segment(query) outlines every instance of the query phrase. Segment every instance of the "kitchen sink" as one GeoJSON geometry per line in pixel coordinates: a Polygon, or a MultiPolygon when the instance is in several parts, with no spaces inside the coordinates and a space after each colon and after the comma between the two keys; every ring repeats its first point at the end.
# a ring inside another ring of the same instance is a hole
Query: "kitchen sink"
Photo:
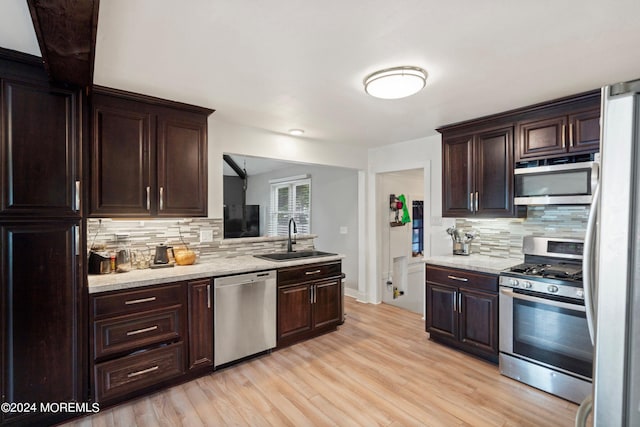
{"type": "Polygon", "coordinates": [[[304,258],[309,258],[329,256],[334,256],[338,254],[312,250],[308,251],[302,251],[284,252],[272,253],[260,255],[254,255],[254,257],[274,261],[283,261],[294,260],[304,258]]]}

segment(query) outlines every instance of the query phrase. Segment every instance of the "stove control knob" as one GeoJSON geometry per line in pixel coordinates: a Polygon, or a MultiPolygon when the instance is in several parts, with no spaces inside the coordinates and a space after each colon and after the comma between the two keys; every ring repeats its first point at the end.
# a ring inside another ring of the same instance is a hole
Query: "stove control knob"
{"type": "Polygon", "coordinates": [[[509,285],[516,287],[519,286],[519,281],[516,279],[510,279],[509,281],[509,285]]]}
{"type": "Polygon", "coordinates": [[[576,296],[579,298],[584,298],[584,291],[582,290],[577,290],[576,292],[576,296]]]}
{"type": "Polygon", "coordinates": [[[551,293],[557,293],[558,291],[559,290],[557,286],[553,285],[549,285],[547,288],[547,290],[551,293]]]}
{"type": "Polygon", "coordinates": [[[522,283],[522,287],[528,289],[532,287],[532,283],[529,281],[525,281],[522,283]]]}

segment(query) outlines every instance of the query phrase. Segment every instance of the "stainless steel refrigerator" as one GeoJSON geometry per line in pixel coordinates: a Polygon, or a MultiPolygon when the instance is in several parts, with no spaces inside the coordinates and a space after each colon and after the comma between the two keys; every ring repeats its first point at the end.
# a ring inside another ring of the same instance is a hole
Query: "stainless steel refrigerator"
{"type": "Polygon", "coordinates": [[[588,319],[593,334],[594,348],[593,401],[585,400],[578,411],[576,425],[584,425],[584,420],[592,405],[594,426],[640,426],[640,80],[604,87],[602,93],[602,124],[600,182],[594,198],[586,234],[583,271],[588,319]]]}

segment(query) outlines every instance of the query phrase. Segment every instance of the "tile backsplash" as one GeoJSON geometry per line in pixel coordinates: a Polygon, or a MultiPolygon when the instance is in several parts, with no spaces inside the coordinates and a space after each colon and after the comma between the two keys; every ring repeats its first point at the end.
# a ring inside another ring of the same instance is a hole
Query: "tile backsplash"
{"type": "MultiPolygon", "coordinates": [[[[223,239],[223,219],[199,218],[177,219],[127,220],[99,219],[87,219],[87,248],[95,247],[109,252],[124,248],[153,254],[155,246],[163,243],[172,246],[182,246],[183,242],[198,255],[200,261],[216,258],[225,258],[246,255],[262,254],[277,251],[285,251],[287,242],[286,236],[231,239],[223,239]],[[201,231],[212,233],[212,242],[200,242],[201,231]]],[[[315,235],[297,235],[295,250],[313,249],[315,235]]]]}
{"type": "Polygon", "coordinates": [[[478,219],[460,218],[456,219],[456,227],[466,231],[477,231],[477,237],[471,242],[471,249],[472,253],[502,258],[522,257],[522,241],[524,236],[529,235],[545,236],[549,237],[584,238],[589,212],[589,206],[562,206],[557,206],[528,206],[527,211],[527,217],[523,219],[478,219]]]}

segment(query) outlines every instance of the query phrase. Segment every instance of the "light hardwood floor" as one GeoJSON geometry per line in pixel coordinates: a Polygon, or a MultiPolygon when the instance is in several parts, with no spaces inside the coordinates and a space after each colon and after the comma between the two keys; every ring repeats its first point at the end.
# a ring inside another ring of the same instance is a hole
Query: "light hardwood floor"
{"type": "Polygon", "coordinates": [[[100,412],[90,417],[77,419],[66,426],[229,426],[543,426],[571,426],[578,406],[500,375],[496,366],[430,341],[421,316],[389,305],[362,304],[346,297],[346,322],[336,332],[289,347],[198,379],[100,412]]]}

